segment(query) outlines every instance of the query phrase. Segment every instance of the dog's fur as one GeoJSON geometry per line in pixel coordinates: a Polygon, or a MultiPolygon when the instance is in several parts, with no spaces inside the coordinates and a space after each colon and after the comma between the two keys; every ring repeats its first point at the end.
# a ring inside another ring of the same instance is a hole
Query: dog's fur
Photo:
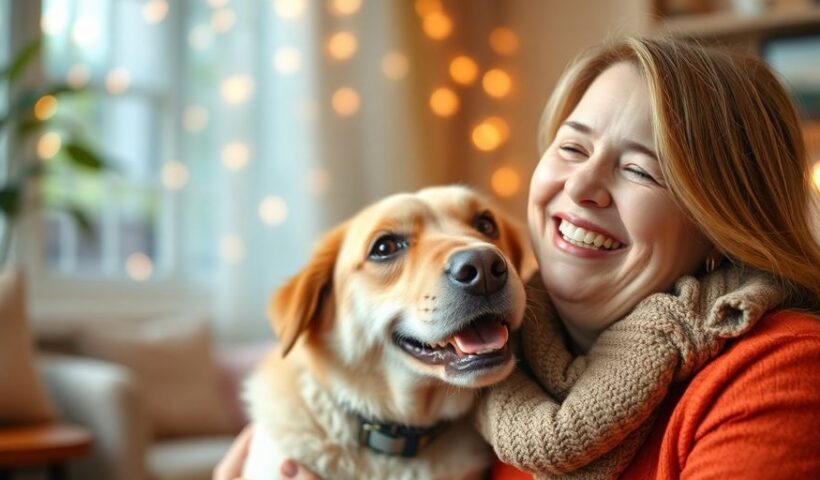
{"type": "Polygon", "coordinates": [[[268,312],[280,342],[276,349],[263,361],[249,381],[245,392],[255,430],[243,476],[251,480],[278,479],[281,460],[292,457],[324,478],[456,479],[477,477],[487,467],[491,457],[487,447],[464,418],[472,406],[478,389],[504,379],[514,367],[514,359],[509,355],[486,368],[457,369],[426,363],[399,347],[397,338],[410,337],[432,345],[450,337],[481,315],[500,316],[511,330],[520,326],[525,306],[522,271],[535,265],[520,228],[485,199],[465,187],[433,187],[416,193],[393,195],[369,207],[322,237],[309,264],[275,293],[268,312]],[[376,453],[359,444],[357,414],[371,419],[413,426],[431,426],[443,421],[449,422],[442,432],[413,459],[376,453]],[[509,270],[503,288],[491,294],[466,293],[449,277],[452,254],[473,249],[489,249],[501,254],[509,270]],[[374,244],[388,232],[408,242],[390,259],[373,258],[374,244]],[[494,219],[497,235],[488,235],[486,218],[494,219]]]}

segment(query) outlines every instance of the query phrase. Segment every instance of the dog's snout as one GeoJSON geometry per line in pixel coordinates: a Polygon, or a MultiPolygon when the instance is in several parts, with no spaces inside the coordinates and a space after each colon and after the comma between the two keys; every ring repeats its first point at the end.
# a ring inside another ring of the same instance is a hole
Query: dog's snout
{"type": "Polygon", "coordinates": [[[505,286],[507,279],[507,265],[505,260],[499,252],[492,248],[478,248],[455,252],[447,262],[446,274],[450,282],[454,285],[473,295],[490,295],[500,290],[505,286]]]}

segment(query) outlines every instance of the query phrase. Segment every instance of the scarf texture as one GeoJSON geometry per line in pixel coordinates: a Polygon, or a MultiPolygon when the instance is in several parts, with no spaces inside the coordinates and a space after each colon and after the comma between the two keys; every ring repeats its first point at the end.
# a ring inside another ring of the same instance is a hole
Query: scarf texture
{"type": "Polygon", "coordinates": [[[685,276],[677,281],[671,293],[653,294],[642,301],[627,315],[603,331],[586,355],[574,356],[566,347],[566,336],[538,274],[527,288],[528,313],[521,330],[520,345],[528,371],[517,369],[504,381],[488,390],[481,398],[475,417],[477,427],[502,461],[535,474],[537,479],[615,479],[629,464],[648,435],[660,404],[673,383],[687,381],[701,368],[720,353],[726,341],[744,335],[765,313],[786,301],[786,293],[771,276],[754,270],[726,265],[700,278],[685,276]]]}

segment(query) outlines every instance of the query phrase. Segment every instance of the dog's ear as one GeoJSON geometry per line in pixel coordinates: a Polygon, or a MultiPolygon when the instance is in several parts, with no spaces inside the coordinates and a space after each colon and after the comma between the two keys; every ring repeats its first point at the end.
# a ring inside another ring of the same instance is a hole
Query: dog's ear
{"type": "Polygon", "coordinates": [[[321,238],[315,248],[310,261],[300,272],[290,279],[274,294],[268,309],[268,315],[281,346],[282,355],[286,356],[302,334],[317,323],[323,301],[332,288],[332,281],[335,263],[347,228],[345,223],[336,227],[321,238]]]}
{"type": "Polygon", "coordinates": [[[525,282],[537,271],[537,262],[530,244],[529,238],[523,225],[516,221],[503,215],[500,220],[503,225],[503,239],[510,257],[515,266],[520,278],[525,282]]]}

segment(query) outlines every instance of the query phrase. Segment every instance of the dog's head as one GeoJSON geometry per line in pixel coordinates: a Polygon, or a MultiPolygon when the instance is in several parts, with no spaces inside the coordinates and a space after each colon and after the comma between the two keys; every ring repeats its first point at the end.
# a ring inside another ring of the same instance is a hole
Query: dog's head
{"type": "Polygon", "coordinates": [[[436,378],[451,385],[470,388],[485,386],[503,379],[515,366],[508,342],[509,332],[520,326],[525,306],[522,272],[535,265],[520,227],[484,198],[464,187],[427,188],[416,193],[393,195],[369,207],[321,238],[309,264],[275,293],[269,312],[284,355],[304,336],[305,346],[331,358],[332,368],[344,368],[362,375],[381,369],[400,369],[414,377],[436,378]]]}

